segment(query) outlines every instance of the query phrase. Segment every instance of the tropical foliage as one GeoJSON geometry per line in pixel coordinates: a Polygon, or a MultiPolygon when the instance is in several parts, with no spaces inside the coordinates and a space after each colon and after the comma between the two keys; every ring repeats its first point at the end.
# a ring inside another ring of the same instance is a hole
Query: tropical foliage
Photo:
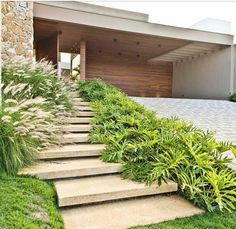
{"type": "Polygon", "coordinates": [[[157,118],[156,113],[147,110],[142,106],[127,97],[124,93],[112,86],[104,83],[100,80],[80,82],[78,86],[78,90],[81,96],[85,99],[92,102],[92,106],[96,109],[97,113],[93,121],[93,128],[90,138],[93,143],[104,143],[108,145],[102,156],[103,160],[109,162],[118,162],[123,164],[122,174],[126,178],[150,184],[156,182],[161,183],[171,179],[178,182],[180,189],[185,196],[199,206],[207,208],[210,211],[217,209],[230,211],[235,208],[236,194],[236,173],[230,169],[225,165],[231,160],[223,158],[222,153],[230,148],[230,145],[217,142],[211,132],[205,132],[193,126],[193,124],[176,118],[157,118]]]}
{"type": "Polygon", "coordinates": [[[230,100],[234,102],[236,102],[236,94],[235,92],[232,96],[231,94],[230,100]]]}

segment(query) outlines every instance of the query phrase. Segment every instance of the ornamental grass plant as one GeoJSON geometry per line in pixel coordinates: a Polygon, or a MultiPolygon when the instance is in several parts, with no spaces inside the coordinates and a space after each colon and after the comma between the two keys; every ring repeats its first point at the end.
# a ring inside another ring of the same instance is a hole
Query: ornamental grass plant
{"type": "Polygon", "coordinates": [[[96,110],[96,114],[93,120],[93,128],[90,135],[90,141],[94,143],[103,143],[108,145],[103,153],[102,159],[107,162],[118,162],[123,164],[122,173],[124,178],[146,183],[147,184],[167,182],[170,179],[178,183],[181,193],[195,204],[210,211],[217,209],[230,211],[235,208],[236,196],[236,172],[228,168],[227,165],[231,160],[223,157],[222,153],[232,147],[230,144],[219,142],[215,140],[213,133],[204,131],[195,127],[192,123],[176,118],[161,118],[157,117],[156,113],[149,111],[129,98],[120,90],[99,80],[80,82],[77,88],[81,97],[88,101],[91,101],[92,107],[96,110]]]}
{"type": "Polygon", "coordinates": [[[70,101],[68,95],[65,85],[65,83],[57,78],[55,69],[48,61],[42,60],[36,63],[30,60],[19,58],[15,57],[17,58],[12,59],[4,64],[2,68],[2,80],[5,85],[12,83],[17,84],[26,84],[31,87],[31,93],[32,99],[39,96],[44,98],[47,100],[49,109],[53,108],[53,106],[64,106],[64,108],[70,109],[71,107],[70,101]]]}
{"type": "Polygon", "coordinates": [[[0,107],[0,173],[5,173],[9,175],[14,175],[22,168],[31,165],[37,158],[37,152],[47,147],[58,143],[58,137],[61,133],[61,124],[63,121],[63,116],[68,114],[68,110],[70,105],[66,89],[64,85],[58,80],[54,74],[51,66],[44,62],[34,63],[28,60],[19,61],[14,59],[9,63],[5,63],[2,70],[3,83],[1,87],[2,93],[2,103],[0,107]]]}

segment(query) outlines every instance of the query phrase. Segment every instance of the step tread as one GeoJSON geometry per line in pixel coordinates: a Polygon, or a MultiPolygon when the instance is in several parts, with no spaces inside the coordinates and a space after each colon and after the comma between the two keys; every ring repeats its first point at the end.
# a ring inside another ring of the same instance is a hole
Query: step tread
{"type": "Polygon", "coordinates": [[[88,124],[67,124],[63,126],[62,125],[62,130],[66,132],[85,132],[85,131],[89,132],[91,130],[92,126],[88,124]]]}
{"type": "Polygon", "coordinates": [[[68,134],[63,134],[61,138],[60,137],[60,142],[64,144],[73,143],[88,142],[89,140],[89,133],[66,133],[68,134]]]}
{"type": "Polygon", "coordinates": [[[94,175],[104,174],[117,173],[119,172],[121,168],[121,164],[111,163],[106,163],[97,158],[85,158],[81,159],[65,159],[61,160],[43,161],[39,162],[39,163],[28,168],[23,169],[20,173],[21,174],[29,174],[37,176],[38,178],[45,179],[55,179],[71,177],[87,176],[94,175]]]}
{"type": "Polygon", "coordinates": [[[85,102],[83,99],[77,96],[76,97],[72,97],[71,101],[72,99],[72,102],[85,102]]]}
{"type": "Polygon", "coordinates": [[[91,205],[80,206],[71,208],[70,207],[61,209],[62,214],[65,224],[65,228],[75,229],[77,228],[90,229],[94,228],[99,229],[109,228],[116,229],[121,229],[128,228],[132,226],[152,224],[157,223],[168,220],[172,220],[176,218],[191,216],[195,214],[199,214],[204,212],[203,210],[198,208],[194,206],[188,201],[181,197],[177,195],[172,195],[168,196],[164,195],[157,195],[159,196],[148,197],[144,197],[135,199],[121,200],[113,202],[108,202],[91,205]]]}
{"type": "Polygon", "coordinates": [[[75,115],[78,117],[91,117],[95,116],[96,113],[92,111],[79,111],[75,112],[75,115]]]}
{"type": "Polygon", "coordinates": [[[38,158],[41,159],[60,158],[80,157],[93,156],[97,156],[101,155],[102,150],[106,149],[104,144],[77,144],[75,145],[66,145],[58,147],[56,147],[46,150],[42,151],[38,153],[38,158]]]}
{"type": "Polygon", "coordinates": [[[69,118],[68,118],[64,121],[67,123],[73,124],[78,123],[76,124],[83,123],[90,123],[92,119],[91,117],[71,117],[69,118]]]}
{"type": "Polygon", "coordinates": [[[75,106],[88,106],[92,103],[89,102],[83,101],[76,101],[78,102],[74,101],[71,103],[75,106]]]}
{"type": "Polygon", "coordinates": [[[92,108],[88,106],[86,106],[74,105],[74,109],[78,111],[87,111],[85,112],[89,111],[93,111],[93,108],[92,108]]]}
{"type": "Polygon", "coordinates": [[[118,175],[104,175],[106,176],[93,177],[81,178],[65,180],[55,182],[55,186],[57,191],[59,202],[59,206],[67,206],[72,205],[93,203],[97,202],[113,200],[133,197],[149,195],[153,195],[163,193],[174,192],[178,190],[177,184],[172,181],[168,181],[168,183],[164,183],[160,186],[156,185],[146,186],[145,184],[123,179],[118,175]]]}

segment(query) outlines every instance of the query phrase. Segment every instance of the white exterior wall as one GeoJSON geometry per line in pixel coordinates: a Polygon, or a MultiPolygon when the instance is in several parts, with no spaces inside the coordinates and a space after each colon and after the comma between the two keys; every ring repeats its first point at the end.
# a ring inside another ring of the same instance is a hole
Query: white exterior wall
{"type": "Polygon", "coordinates": [[[214,53],[203,56],[191,61],[187,61],[182,63],[174,64],[173,69],[173,81],[172,96],[180,98],[188,98],[223,99],[227,99],[230,95],[231,69],[231,47],[229,47],[214,53]]]}
{"type": "Polygon", "coordinates": [[[236,93],[236,45],[234,45],[234,93],[236,93]]]}

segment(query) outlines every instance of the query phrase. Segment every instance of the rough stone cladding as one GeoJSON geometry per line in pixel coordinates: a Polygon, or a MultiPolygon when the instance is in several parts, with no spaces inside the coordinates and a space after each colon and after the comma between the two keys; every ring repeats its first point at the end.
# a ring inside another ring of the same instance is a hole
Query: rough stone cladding
{"type": "Polygon", "coordinates": [[[3,61],[8,60],[16,56],[23,56],[27,58],[33,58],[33,2],[27,1],[2,1],[1,4],[1,57],[3,61]]]}

